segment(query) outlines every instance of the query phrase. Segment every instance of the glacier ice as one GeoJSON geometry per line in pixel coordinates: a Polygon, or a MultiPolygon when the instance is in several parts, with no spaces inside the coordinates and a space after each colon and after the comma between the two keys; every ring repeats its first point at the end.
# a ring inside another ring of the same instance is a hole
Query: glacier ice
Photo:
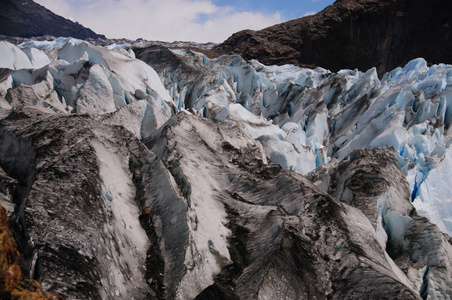
{"type": "MultiPolygon", "coordinates": [[[[92,115],[98,115],[114,113],[131,104],[141,112],[129,114],[117,113],[113,122],[124,125],[142,137],[146,137],[159,127],[177,110],[155,71],[148,65],[141,61],[134,58],[133,51],[127,51],[122,47],[97,47],[83,41],[71,38],[59,38],[54,41],[32,41],[21,44],[17,47],[6,42],[1,42],[2,57],[1,61],[2,67],[6,68],[0,84],[0,94],[2,98],[2,109],[6,111],[28,105],[40,106],[45,110],[56,112],[88,113],[92,115]],[[126,120],[126,116],[139,117],[136,121],[126,120]],[[34,97],[39,100],[32,103],[28,100],[34,97]],[[140,100],[148,101],[145,106],[140,100]],[[22,99],[23,95],[29,95],[22,99]]],[[[130,111],[130,107],[122,112],[130,111]]]]}
{"type": "MultiPolygon", "coordinates": [[[[452,217],[450,212],[452,208],[452,190],[449,185],[452,181],[452,149],[449,147],[446,152],[443,159],[436,168],[432,168],[428,173],[428,176],[423,175],[420,184],[415,180],[417,190],[413,203],[420,214],[425,216],[445,232],[450,232],[452,227],[452,217]]],[[[417,171],[422,173],[422,170],[417,171]]]]}
{"type": "MultiPolygon", "coordinates": [[[[385,74],[380,81],[374,68],[364,72],[356,70],[342,70],[335,74],[321,68],[313,70],[300,68],[292,65],[278,66],[266,66],[254,60],[246,62],[238,56],[227,56],[211,59],[202,54],[186,50],[164,50],[166,63],[162,63],[157,56],[145,57],[139,50],[137,56],[128,44],[97,47],[83,41],[71,38],[59,38],[54,41],[32,41],[16,46],[1,41],[2,65],[14,71],[0,82],[1,108],[7,111],[9,106],[26,105],[6,96],[8,90],[35,85],[45,79],[48,92],[34,91],[43,100],[38,104],[54,111],[105,114],[104,121],[123,125],[141,137],[148,137],[178,111],[191,112],[221,122],[232,120],[240,121],[248,134],[259,141],[268,156],[285,168],[304,174],[334,158],[342,159],[355,149],[390,145],[396,150],[398,161],[411,187],[413,204],[426,216],[437,216],[437,224],[448,233],[452,233],[450,198],[443,198],[441,208],[430,204],[438,197],[429,192],[438,168],[445,171],[450,145],[449,128],[452,122],[452,67],[441,63],[429,67],[424,59],[418,58],[399,68],[385,74]],[[138,113],[131,113],[132,106],[138,109],[138,113]],[[138,120],[126,120],[132,116],[138,120]]],[[[450,195],[445,184],[439,194],[450,195]]]]}
{"type": "Polygon", "coordinates": [[[92,140],[91,145],[95,151],[98,160],[102,194],[106,195],[105,197],[104,204],[111,215],[112,221],[104,223],[104,228],[99,228],[99,230],[115,236],[115,240],[118,244],[110,251],[117,251],[120,255],[111,255],[110,260],[115,259],[114,263],[106,263],[110,269],[110,282],[106,284],[105,292],[111,294],[106,297],[116,297],[125,298],[131,295],[131,288],[124,276],[123,268],[127,265],[128,271],[127,276],[133,279],[133,289],[142,290],[147,290],[147,285],[142,275],[142,267],[144,263],[145,254],[149,247],[149,241],[145,232],[136,216],[139,214],[138,208],[135,204],[135,192],[128,167],[128,157],[123,153],[127,153],[124,148],[112,151],[113,144],[109,141],[101,142],[97,140],[92,140]]]}
{"type": "MultiPolygon", "coordinates": [[[[255,138],[259,138],[265,147],[268,156],[285,168],[292,169],[302,173],[306,173],[334,158],[342,159],[355,149],[390,145],[396,150],[399,163],[412,188],[412,199],[417,208],[427,200],[424,181],[429,177],[429,172],[445,162],[445,154],[450,145],[449,129],[452,119],[452,66],[441,64],[429,67],[423,58],[413,60],[403,67],[385,74],[380,81],[374,68],[363,73],[357,70],[342,70],[335,74],[323,69],[308,70],[290,65],[280,66],[265,66],[254,60],[246,62],[237,56],[225,56],[209,60],[205,55],[185,50],[172,50],[174,64],[183,67],[175,68],[170,64],[164,65],[157,58],[143,54],[136,56],[155,67],[179,109],[188,109],[203,116],[219,121],[229,118],[241,119],[247,131],[255,138]],[[242,105],[249,113],[239,112],[234,103],[242,105]],[[262,117],[261,125],[252,125],[256,117],[262,117]]],[[[452,207],[445,203],[444,211],[452,217],[452,207]]],[[[448,233],[452,233],[452,226],[439,226],[448,233]]],[[[420,211],[427,215],[426,207],[436,208],[427,205],[420,211]]],[[[446,190],[440,194],[449,194],[446,190]]]]}
{"type": "Polygon", "coordinates": [[[4,41],[0,41],[0,68],[7,68],[13,70],[28,69],[32,69],[33,65],[27,55],[16,46],[8,42],[4,41]]]}
{"type": "Polygon", "coordinates": [[[402,281],[405,273],[410,285],[424,297],[440,298],[449,293],[448,288],[441,283],[444,278],[450,278],[450,253],[451,247],[448,236],[440,231],[438,227],[428,222],[426,218],[419,217],[410,202],[410,187],[396,164],[394,164],[396,153],[388,151],[387,146],[382,146],[371,149],[359,149],[350,153],[345,160],[335,160],[314,170],[307,175],[318,187],[327,192],[358,208],[367,216],[376,232],[379,243],[393,260],[391,267],[402,281]]]}
{"type": "Polygon", "coordinates": [[[22,48],[21,50],[26,54],[30,61],[34,69],[38,69],[43,67],[49,64],[50,60],[48,56],[42,51],[36,48],[22,48]]]}
{"type": "Polygon", "coordinates": [[[89,76],[84,86],[80,91],[80,96],[77,101],[76,108],[76,113],[87,113],[92,114],[101,113],[107,113],[115,111],[116,109],[113,96],[113,89],[108,79],[108,74],[106,71],[104,66],[100,64],[96,64],[90,68],[89,76]]]}
{"type": "MultiPolygon", "coordinates": [[[[281,275],[278,264],[268,265],[264,275],[259,267],[261,257],[272,258],[272,251],[282,257],[297,252],[289,245],[299,245],[291,239],[305,238],[301,244],[315,246],[313,255],[326,264],[338,264],[342,270],[370,270],[376,256],[383,274],[402,284],[412,296],[420,290],[431,294],[448,290],[442,286],[451,269],[441,253],[452,253],[443,233],[413,212],[410,199],[421,215],[426,216],[445,232],[452,233],[452,194],[449,185],[452,154],[449,130],[452,120],[452,66],[442,64],[430,66],[420,57],[378,79],[376,71],[342,70],[335,74],[321,68],[311,70],[292,66],[265,66],[254,60],[247,62],[235,55],[210,59],[202,54],[186,50],[171,50],[164,48],[130,49],[130,45],[94,46],[87,42],[69,38],[60,38],[54,41],[24,43],[18,47],[6,43],[0,44],[2,69],[0,75],[0,119],[14,111],[23,112],[21,123],[25,135],[35,129],[25,125],[32,119],[44,131],[46,122],[56,127],[51,132],[64,132],[71,138],[58,157],[65,157],[66,148],[81,147],[98,168],[98,198],[109,220],[99,234],[104,237],[101,247],[120,253],[102,259],[115,259],[103,281],[105,296],[127,295],[130,289],[121,274],[131,274],[145,295],[148,286],[141,275],[147,248],[157,245],[151,254],[164,256],[165,265],[160,265],[149,278],[170,291],[171,297],[179,299],[193,298],[217,281],[216,276],[234,261],[229,238],[237,225],[246,232],[250,261],[237,289],[247,296],[250,274],[262,278],[258,295],[278,297],[288,288],[291,295],[301,295],[299,277],[292,274],[278,281],[272,277],[281,275]],[[275,167],[268,160],[301,174],[323,173],[311,183],[304,176],[275,167]],[[362,245],[368,258],[346,253],[352,244],[362,245]],[[153,236],[145,234],[140,221],[146,219],[156,231],[153,236]],[[335,229],[315,227],[318,221],[334,216],[340,218],[328,220],[335,229]],[[384,162],[389,174],[381,175],[374,171],[384,162]],[[366,159],[373,157],[374,162],[355,163],[360,154],[366,159]],[[73,130],[82,130],[84,139],[76,140],[73,130]],[[349,163],[354,171],[337,175],[330,172],[343,172],[349,163]],[[388,149],[381,146],[391,146],[396,153],[388,159],[388,149]],[[328,240],[328,250],[319,242],[319,237],[328,240]],[[75,121],[84,123],[83,129],[74,128],[75,121]],[[317,192],[319,187],[337,198],[317,192]],[[267,245],[284,246],[277,251],[267,245]],[[348,241],[338,238],[347,232],[348,241]],[[398,257],[398,251],[411,254],[398,257]],[[140,215],[140,209],[152,211],[140,215]],[[259,226],[266,226],[263,235],[259,226]],[[395,159],[403,174],[395,165],[395,159]]],[[[33,140],[38,149],[45,149],[51,139],[33,140]]],[[[80,250],[84,257],[91,255],[84,245],[80,250]]],[[[15,129],[14,120],[6,119],[6,124],[15,129]]]]}

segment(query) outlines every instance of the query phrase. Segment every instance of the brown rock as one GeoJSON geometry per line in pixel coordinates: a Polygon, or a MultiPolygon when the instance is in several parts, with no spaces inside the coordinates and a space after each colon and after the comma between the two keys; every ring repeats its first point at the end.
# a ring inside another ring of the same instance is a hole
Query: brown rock
{"type": "Polygon", "coordinates": [[[4,207],[0,205],[0,299],[18,299],[22,300],[43,299],[49,299],[56,300],[65,299],[60,296],[51,294],[46,292],[43,292],[41,286],[37,281],[28,279],[22,280],[23,276],[20,267],[20,256],[16,244],[9,231],[7,223],[7,211],[4,207]]]}
{"type": "Polygon", "coordinates": [[[22,274],[20,269],[19,260],[19,252],[17,251],[16,244],[14,240],[11,236],[8,229],[7,222],[7,210],[0,205],[0,275],[0,297],[7,293],[11,293],[17,285],[21,282],[22,278],[22,274]]]}
{"type": "Polygon", "coordinates": [[[0,0],[1,7],[0,14],[0,35],[23,37],[43,36],[48,35],[57,36],[69,36],[82,39],[91,38],[101,38],[105,39],[105,36],[97,34],[90,29],[55,14],[49,10],[31,0],[24,1],[6,0],[0,0]]]}
{"type": "Polygon", "coordinates": [[[364,71],[372,67],[377,67],[379,75],[405,64],[412,59],[423,56],[429,63],[452,63],[452,25],[452,2],[448,0],[339,0],[317,14],[293,20],[272,26],[259,31],[245,30],[234,34],[224,42],[213,49],[209,54],[213,56],[225,54],[240,54],[245,60],[256,59],[265,64],[293,64],[306,67],[319,66],[335,71],[346,68],[351,69],[357,68],[364,71]]]}

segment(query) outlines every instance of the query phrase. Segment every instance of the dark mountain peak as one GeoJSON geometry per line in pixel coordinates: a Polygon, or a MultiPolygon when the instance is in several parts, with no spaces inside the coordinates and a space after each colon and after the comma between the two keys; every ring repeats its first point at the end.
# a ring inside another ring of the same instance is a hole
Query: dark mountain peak
{"type": "Polygon", "coordinates": [[[245,30],[234,34],[222,44],[213,49],[212,55],[229,54],[240,54],[246,59],[257,59],[265,64],[285,64],[289,63],[301,66],[320,66],[335,71],[345,68],[365,70],[376,66],[380,75],[399,66],[404,65],[413,58],[422,57],[431,63],[452,63],[452,13],[452,2],[447,0],[436,0],[430,1],[412,0],[339,0],[319,13],[272,26],[259,31],[245,30]]]}
{"type": "Polygon", "coordinates": [[[29,37],[49,35],[54,36],[69,36],[82,39],[93,38],[105,38],[105,36],[97,34],[90,29],[72,21],[59,16],[42,6],[30,0],[0,0],[0,35],[23,37],[29,37]]]}

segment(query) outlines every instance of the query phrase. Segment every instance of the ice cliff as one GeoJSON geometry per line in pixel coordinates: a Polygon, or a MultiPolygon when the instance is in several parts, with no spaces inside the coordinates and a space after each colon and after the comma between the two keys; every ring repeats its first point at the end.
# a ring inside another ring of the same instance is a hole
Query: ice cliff
{"type": "Polygon", "coordinates": [[[235,56],[224,56],[214,59],[186,50],[172,50],[159,46],[131,49],[129,45],[96,46],[68,37],[49,42],[27,42],[17,46],[0,41],[0,201],[9,211],[9,225],[22,254],[21,270],[41,283],[44,289],[71,299],[87,298],[96,299],[238,299],[375,298],[440,299],[452,296],[452,247],[449,235],[452,231],[451,153],[449,129],[452,121],[452,65],[432,65],[419,58],[378,78],[376,71],[343,70],[335,74],[321,68],[313,70],[290,66],[267,66],[235,56]]]}

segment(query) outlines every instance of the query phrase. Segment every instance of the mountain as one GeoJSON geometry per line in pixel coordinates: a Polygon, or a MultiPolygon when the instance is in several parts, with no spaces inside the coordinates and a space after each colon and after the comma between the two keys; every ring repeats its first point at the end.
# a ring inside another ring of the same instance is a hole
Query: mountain
{"type": "Polygon", "coordinates": [[[424,59],[418,58],[379,77],[374,67],[365,72],[346,70],[333,73],[325,69],[305,69],[294,66],[268,66],[233,55],[212,58],[187,50],[173,50],[157,45],[132,51],[127,45],[99,47],[77,39],[61,38],[54,41],[31,41],[17,46],[0,41],[0,204],[8,210],[8,228],[17,243],[23,275],[40,283],[44,290],[71,299],[221,299],[393,298],[414,299],[446,298],[452,294],[452,244],[450,171],[452,164],[450,127],[452,120],[452,65],[428,65],[424,59]]]}
{"type": "Polygon", "coordinates": [[[101,38],[105,39],[105,36],[97,34],[91,30],[69,20],[55,14],[49,10],[31,0],[0,0],[0,35],[19,37],[30,37],[50,35],[51,36],[69,36],[82,39],[93,38],[101,38]]]}
{"type": "Polygon", "coordinates": [[[447,0],[339,0],[317,14],[275,25],[258,31],[246,30],[236,33],[214,49],[210,56],[225,54],[239,54],[245,59],[256,59],[265,64],[294,64],[300,66],[319,66],[334,71],[342,69],[353,69],[366,70],[376,66],[379,76],[397,67],[404,65],[414,58],[422,57],[431,63],[452,63],[452,2],[447,0]]]}

